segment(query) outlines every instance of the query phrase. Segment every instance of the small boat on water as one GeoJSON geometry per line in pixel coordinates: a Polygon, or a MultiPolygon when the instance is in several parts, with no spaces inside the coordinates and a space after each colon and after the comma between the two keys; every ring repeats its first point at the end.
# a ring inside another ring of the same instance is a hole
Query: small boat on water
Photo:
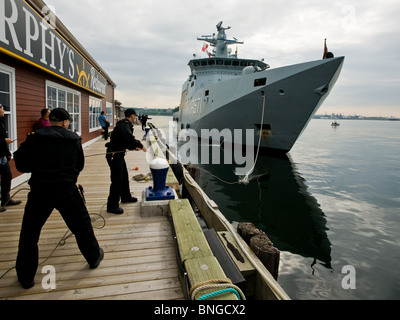
{"type": "MultiPolygon", "coordinates": [[[[201,138],[202,129],[216,129],[221,132],[227,128],[241,136],[226,135],[222,137],[213,135],[211,139],[213,143],[240,141],[244,144],[256,147],[272,149],[286,153],[290,150],[313,116],[332,90],[340,74],[345,57],[335,57],[328,51],[325,43],[324,59],[276,68],[272,68],[262,60],[238,58],[237,51],[233,53],[228,47],[232,45],[244,44],[235,38],[228,39],[225,31],[231,27],[222,27],[222,21],[217,24],[217,34],[203,36],[196,39],[204,42],[203,51],[209,55],[205,58],[199,58],[195,56],[188,64],[191,70],[189,77],[183,84],[179,109],[173,114],[180,128],[192,129],[189,134],[201,138]],[[248,129],[253,130],[253,139],[247,139],[248,129]],[[208,51],[208,44],[213,48],[212,52],[208,51]]],[[[211,140],[206,136],[207,141],[211,140]]]]}
{"type": "Polygon", "coordinates": [[[340,123],[336,122],[338,121],[333,121],[331,124],[332,127],[336,127],[340,126],[340,123]]]}

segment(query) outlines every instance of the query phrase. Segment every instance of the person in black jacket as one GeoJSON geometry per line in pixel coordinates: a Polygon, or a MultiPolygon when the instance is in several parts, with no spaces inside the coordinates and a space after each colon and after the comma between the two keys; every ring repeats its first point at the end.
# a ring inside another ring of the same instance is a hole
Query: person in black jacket
{"type": "Polygon", "coordinates": [[[123,209],[119,207],[120,199],[122,203],[137,202],[137,198],[133,197],[130,192],[128,171],[125,160],[126,149],[131,150],[140,150],[147,151],[146,147],[138,140],[137,141],[133,135],[133,124],[137,116],[135,110],[131,108],[125,110],[125,119],[118,121],[111,135],[110,142],[106,144],[107,148],[107,153],[106,157],[111,170],[111,182],[109,195],[107,203],[107,212],[117,214],[123,214],[123,209]]]}
{"type": "Polygon", "coordinates": [[[146,114],[142,116],[141,121],[142,125],[142,129],[144,132],[147,124],[147,122],[148,120],[152,118],[149,118],[147,114],[146,114]]]}
{"type": "Polygon", "coordinates": [[[9,161],[11,157],[11,154],[8,146],[13,142],[8,136],[6,124],[6,120],[4,115],[5,111],[3,106],[0,103],[0,165],[1,187],[1,207],[0,212],[6,211],[5,206],[18,205],[22,202],[11,199],[10,194],[11,187],[12,175],[9,164],[9,161]]]}
{"type": "Polygon", "coordinates": [[[25,141],[14,154],[14,158],[17,169],[21,172],[32,172],[29,184],[31,188],[26,205],[21,228],[16,266],[17,276],[22,286],[27,289],[34,285],[34,279],[38,265],[38,243],[42,227],[54,209],[59,211],[70,230],[75,236],[79,248],[91,269],[97,268],[104,256],[103,250],[99,247],[83,197],[76,185],[79,173],[84,169],[84,156],[80,137],[75,133],[68,130],[70,117],[69,113],[65,109],[57,108],[51,111],[50,116],[51,126],[42,128],[28,135],[25,141]]]}

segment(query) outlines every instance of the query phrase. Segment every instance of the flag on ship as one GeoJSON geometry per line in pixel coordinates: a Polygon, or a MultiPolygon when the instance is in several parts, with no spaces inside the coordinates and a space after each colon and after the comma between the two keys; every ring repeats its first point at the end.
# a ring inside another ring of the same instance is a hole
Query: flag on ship
{"type": "Polygon", "coordinates": [[[326,59],[327,58],[328,50],[326,42],[326,40],[325,38],[324,44],[324,48],[323,59],[326,59]]]}

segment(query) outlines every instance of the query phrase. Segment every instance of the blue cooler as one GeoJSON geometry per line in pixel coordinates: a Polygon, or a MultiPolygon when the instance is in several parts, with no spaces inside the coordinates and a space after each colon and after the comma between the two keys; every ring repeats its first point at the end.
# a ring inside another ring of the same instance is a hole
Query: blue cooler
{"type": "Polygon", "coordinates": [[[172,188],[165,185],[166,181],[166,177],[169,169],[169,165],[167,160],[160,158],[156,158],[150,162],[150,169],[152,173],[153,181],[153,187],[146,188],[146,201],[164,200],[175,199],[175,195],[172,188]]]}

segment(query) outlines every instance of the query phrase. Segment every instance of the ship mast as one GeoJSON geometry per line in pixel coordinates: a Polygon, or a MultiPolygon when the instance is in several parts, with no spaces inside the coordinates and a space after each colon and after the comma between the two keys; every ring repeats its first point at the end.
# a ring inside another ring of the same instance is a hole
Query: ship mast
{"type": "Polygon", "coordinates": [[[242,44],[245,42],[239,42],[235,37],[233,41],[228,39],[227,40],[225,30],[228,30],[232,27],[225,27],[227,28],[222,27],[222,21],[217,24],[218,35],[215,38],[215,33],[211,36],[207,36],[198,37],[197,40],[205,41],[209,43],[210,43],[211,46],[216,48],[210,56],[214,57],[223,58],[228,58],[228,46],[234,44],[242,44]]]}

